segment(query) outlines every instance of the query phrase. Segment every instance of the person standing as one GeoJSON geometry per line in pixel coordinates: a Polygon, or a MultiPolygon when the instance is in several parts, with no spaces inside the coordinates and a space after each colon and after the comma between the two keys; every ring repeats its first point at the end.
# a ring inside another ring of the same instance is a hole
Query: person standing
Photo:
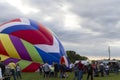
{"type": "Polygon", "coordinates": [[[100,71],[101,77],[104,77],[104,64],[101,62],[99,67],[100,71]]]}
{"type": "Polygon", "coordinates": [[[70,70],[72,73],[74,66],[74,64],[72,62],[70,65],[70,70]]]}
{"type": "Polygon", "coordinates": [[[119,65],[120,64],[116,63],[114,65],[114,70],[116,74],[119,74],[119,65]]]}
{"type": "Polygon", "coordinates": [[[44,71],[44,76],[46,80],[50,79],[49,78],[50,68],[48,63],[47,62],[43,65],[44,71]]]}
{"type": "Polygon", "coordinates": [[[52,65],[51,64],[50,69],[49,77],[54,77],[54,65],[52,65]]]}
{"type": "Polygon", "coordinates": [[[10,80],[11,72],[11,70],[9,66],[6,66],[4,75],[4,77],[5,75],[4,80],[10,80]]]}
{"type": "Polygon", "coordinates": [[[10,67],[12,75],[14,79],[15,80],[16,80],[16,75],[15,68],[16,70],[16,65],[13,61],[12,59],[8,65],[10,67]]]}
{"type": "Polygon", "coordinates": [[[5,65],[3,61],[1,61],[1,56],[0,58],[0,65],[2,76],[3,77],[4,77],[5,67],[5,65]]]}
{"type": "Polygon", "coordinates": [[[80,60],[78,64],[79,71],[78,76],[78,80],[82,80],[83,74],[84,70],[83,72],[84,68],[84,64],[80,63],[82,62],[80,60]]]}
{"type": "Polygon", "coordinates": [[[87,67],[87,71],[88,75],[87,76],[87,80],[89,80],[89,77],[91,77],[91,80],[93,80],[93,68],[91,64],[90,63],[87,67]]]}
{"type": "Polygon", "coordinates": [[[66,67],[65,63],[62,63],[60,66],[60,76],[61,80],[62,78],[66,78],[66,67]]]}
{"type": "Polygon", "coordinates": [[[39,68],[39,72],[41,76],[42,74],[42,70],[43,68],[42,67],[44,66],[40,65],[39,68]]]}
{"type": "Polygon", "coordinates": [[[59,67],[57,63],[54,63],[54,76],[57,78],[58,77],[59,67]]]}
{"type": "Polygon", "coordinates": [[[21,72],[21,68],[19,64],[17,62],[16,67],[16,72],[17,78],[18,78],[22,79],[21,72]]]}
{"type": "Polygon", "coordinates": [[[105,67],[105,71],[106,75],[109,75],[109,64],[106,64],[105,67]]]}
{"type": "Polygon", "coordinates": [[[74,79],[72,80],[77,80],[78,78],[79,68],[78,67],[78,63],[75,63],[75,66],[73,67],[74,75],[74,79]]]}

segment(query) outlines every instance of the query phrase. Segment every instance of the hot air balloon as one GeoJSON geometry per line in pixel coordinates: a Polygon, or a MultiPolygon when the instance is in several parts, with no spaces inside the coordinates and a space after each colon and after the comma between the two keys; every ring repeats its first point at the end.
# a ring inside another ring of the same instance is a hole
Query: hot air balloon
{"type": "MultiPolygon", "coordinates": [[[[47,62],[49,64],[53,64],[51,63],[55,62],[59,64],[61,63],[65,63],[67,67],[69,64],[69,62],[65,51],[64,48],[61,43],[57,36],[49,29],[41,24],[33,20],[25,18],[20,18],[12,20],[11,20],[0,25],[0,54],[2,57],[4,61],[4,62],[8,63],[8,58],[11,58],[18,61],[15,62],[18,63],[19,61],[23,61],[22,63],[26,64],[23,62],[33,63],[26,66],[26,68],[23,64],[24,67],[22,68],[24,72],[30,70],[26,70],[26,69],[34,67],[34,65],[42,64],[47,62]]],[[[30,71],[30,72],[34,72],[37,71],[39,66],[35,69],[30,71]]]]}

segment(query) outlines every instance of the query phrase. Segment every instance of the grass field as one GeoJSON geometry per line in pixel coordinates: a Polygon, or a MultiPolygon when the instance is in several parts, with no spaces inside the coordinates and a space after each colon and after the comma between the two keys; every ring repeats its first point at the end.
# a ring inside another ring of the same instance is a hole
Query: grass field
{"type": "MultiPolygon", "coordinates": [[[[40,75],[40,74],[36,72],[34,73],[22,73],[22,79],[16,79],[19,80],[46,80],[43,76],[44,75],[40,75]]],[[[108,75],[110,76],[98,77],[94,77],[94,80],[120,80],[120,74],[117,75],[112,73],[113,74],[108,75]]],[[[52,78],[46,79],[49,80],[73,80],[74,74],[75,73],[72,73],[68,72],[68,78],[64,79],[66,78],[59,79],[61,78],[52,78]]],[[[84,75],[82,80],[86,80],[86,75],[84,75]]],[[[13,80],[12,77],[11,80],[13,80]]]]}

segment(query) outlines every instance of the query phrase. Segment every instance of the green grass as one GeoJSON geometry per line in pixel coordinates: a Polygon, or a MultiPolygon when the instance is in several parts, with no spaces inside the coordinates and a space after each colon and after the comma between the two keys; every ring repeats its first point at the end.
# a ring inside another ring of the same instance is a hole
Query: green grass
{"type": "MultiPolygon", "coordinates": [[[[20,80],[73,80],[74,75],[73,71],[72,73],[68,72],[67,75],[68,73],[68,78],[64,79],[63,77],[63,79],[57,78],[53,78],[45,79],[42,74],[41,76],[40,74],[36,72],[34,73],[22,73],[22,75],[23,79],[17,79],[20,80]]],[[[118,75],[112,73],[108,76],[100,77],[94,77],[94,80],[120,80],[120,74],[118,75]]],[[[82,80],[86,80],[86,76],[88,75],[84,75],[82,80]]],[[[13,78],[10,79],[13,80],[13,78]]]]}

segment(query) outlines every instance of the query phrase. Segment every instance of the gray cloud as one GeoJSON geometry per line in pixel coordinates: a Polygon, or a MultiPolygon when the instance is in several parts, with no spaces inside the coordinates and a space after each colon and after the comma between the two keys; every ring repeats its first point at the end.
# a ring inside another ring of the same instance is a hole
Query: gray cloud
{"type": "Polygon", "coordinates": [[[3,22],[8,21],[15,18],[23,17],[24,15],[18,10],[14,7],[7,3],[0,3],[0,11],[1,9],[0,16],[0,22],[3,22]]]}
{"type": "MultiPolygon", "coordinates": [[[[119,16],[120,12],[119,7],[120,7],[119,3],[120,1],[118,0],[74,0],[63,0],[65,1],[59,0],[54,1],[48,0],[25,0],[21,0],[23,5],[28,6],[32,8],[34,8],[38,10],[38,12],[34,13],[35,12],[31,12],[27,14],[22,13],[18,8],[13,6],[6,2],[2,1],[0,3],[1,16],[0,17],[0,23],[7,21],[14,18],[25,17],[35,20],[41,23],[45,26],[51,29],[59,38],[63,44],[66,50],[73,50],[80,54],[80,55],[91,56],[104,56],[108,57],[108,53],[107,48],[110,44],[108,44],[108,42],[112,44],[112,42],[118,42],[120,39],[120,18],[119,16]],[[66,16],[71,18],[67,20],[71,21],[70,22],[71,25],[66,27],[65,23],[66,17],[66,16]],[[70,30],[68,29],[72,26],[77,29],[70,30]],[[73,21],[73,24],[71,24],[72,23],[73,21]]],[[[111,47],[112,49],[112,53],[115,53],[114,57],[119,56],[120,56],[118,52],[120,52],[119,50],[119,46],[117,47],[111,47]]]]}

